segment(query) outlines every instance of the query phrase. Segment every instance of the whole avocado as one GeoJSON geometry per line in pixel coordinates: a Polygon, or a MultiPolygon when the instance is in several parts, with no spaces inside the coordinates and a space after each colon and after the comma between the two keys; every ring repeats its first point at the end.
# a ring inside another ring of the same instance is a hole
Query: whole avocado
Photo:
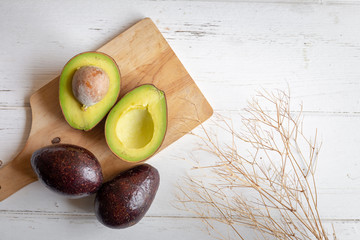
{"type": "Polygon", "coordinates": [[[79,146],[68,144],[56,144],[44,147],[34,152],[31,158],[31,164],[34,171],[37,175],[40,181],[45,184],[48,188],[69,198],[78,198],[87,196],[96,192],[100,187],[103,181],[102,169],[96,157],[91,152],[84,148],[79,146]]]}
{"type": "Polygon", "coordinates": [[[126,228],[132,226],[140,221],[144,216],[150,207],[154,199],[159,186],[160,178],[157,169],[148,164],[142,164],[121,173],[109,182],[104,183],[97,193],[95,200],[95,213],[98,220],[106,226],[112,228],[126,228]]]}

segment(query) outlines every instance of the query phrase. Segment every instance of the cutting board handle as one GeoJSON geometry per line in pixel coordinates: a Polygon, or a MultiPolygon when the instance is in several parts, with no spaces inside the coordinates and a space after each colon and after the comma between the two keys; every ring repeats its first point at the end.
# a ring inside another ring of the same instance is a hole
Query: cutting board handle
{"type": "Polygon", "coordinates": [[[24,148],[14,159],[4,166],[5,167],[0,168],[0,201],[4,200],[11,195],[25,186],[37,180],[37,176],[33,171],[31,167],[30,160],[32,153],[27,143],[24,148]]]}

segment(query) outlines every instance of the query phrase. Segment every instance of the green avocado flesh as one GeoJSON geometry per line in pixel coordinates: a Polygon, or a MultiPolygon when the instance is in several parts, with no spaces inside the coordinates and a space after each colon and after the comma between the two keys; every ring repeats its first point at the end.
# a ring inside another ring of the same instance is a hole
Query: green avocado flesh
{"type": "Polygon", "coordinates": [[[86,131],[90,130],[100,122],[104,118],[111,108],[116,103],[120,90],[120,83],[121,79],[119,70],[117,65],[111,57],[105,54],[98,52],[86,52],[75,56],[66,64],[60,76],[59,97],[61,107],[64,117],[71,127],[77,129],[86,131]],[[77,100],[73,94],[72,87],[72,79],[74,74],[79,68],[85,66],[94,66],[102,69],[109,77],[109,89],[103,99],[95,104],[84,109],[83,105],[77,100]]]}
{"type": "Polygon", "coordinates": [[[136,162],[144,160],[148,158],[154,154],[162,144],[167,128],[167,109],[166,100],[164,92],[152,85],[146,84],[138,87],[126,94],[114,107],[110,112],[105,123],[105,134],[107,143],[112,152],[120,158],[126,161],[132,162],[136,162]]]}

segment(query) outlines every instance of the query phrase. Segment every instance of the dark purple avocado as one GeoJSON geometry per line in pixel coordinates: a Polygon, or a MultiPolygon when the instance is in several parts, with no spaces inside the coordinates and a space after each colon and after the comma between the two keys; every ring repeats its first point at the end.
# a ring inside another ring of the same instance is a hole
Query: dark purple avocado
{"type": "Polygon", "coordinates": [[[97,193],[95,200],[95,213],[98,220],[106,226],[112,228],[127,228],[139,222],[144,216],[150,207],[154,199],[159,186],[159,182],[160,178],[157,169],[147,164],[142,164],[121,173],[109,182],[104,183],[97,193]]]}
{"type": "Polygon", "coordinates": [[[91,152],[84,148],[79,146],[68,144],[54,144],[40,149],[34,152],[31,158],[31,164],[34,171],[37,175],[40,181],[44,183],[48,188],[69,198],[78,198],[87,196],[96,192],[100,187],[103,181],[103,177],[101,167],[96,157],[91,152]]]}

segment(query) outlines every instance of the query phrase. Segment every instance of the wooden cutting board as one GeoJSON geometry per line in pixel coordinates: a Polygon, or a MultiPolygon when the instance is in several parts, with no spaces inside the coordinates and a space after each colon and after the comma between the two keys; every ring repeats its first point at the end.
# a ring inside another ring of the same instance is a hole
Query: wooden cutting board
{"type": "MultiPolygon", "coordinates": [[[[213,110],[190,76],[151,19],[147,18],[140,21],[124,32],[119,35],[96,51],[104,52],[114,58],[120,69],[122,78],[120,98],[136,86],[146,83],[151,83],[164,91],[166,95],[168,107],[168,127],[165,139],[159,151],[163,149],[190,131],[212,115],[213,110]]],[[[38,179],[32,170],[30,160],[32,153],[39,148],[52,144],[53,140],[59,138],[62,143],[70,143],[85,147],[95,154],[101,164],[105,180],[108,180],[121,171],[130,168],[133,164],[118,159],[109,149],[106,143],[104,133],[104,120],[92,130],[88,132],[73,129],[68,125],[63,116],[59,105],[58,94],[59,76],[31,95],[30,102],[32,113],[32,125],[28,140],[23,150],[9,163],[0,169],[0,202],[6,198],[28,184],[38,179]]]]}

